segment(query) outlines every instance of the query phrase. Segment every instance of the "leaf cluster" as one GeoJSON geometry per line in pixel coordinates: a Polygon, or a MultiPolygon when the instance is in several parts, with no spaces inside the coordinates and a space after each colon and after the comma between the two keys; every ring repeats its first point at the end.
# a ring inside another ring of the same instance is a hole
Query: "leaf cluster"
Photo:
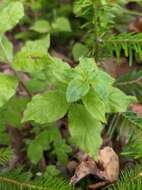
{"type": "MultiPolygon", "coordinates": [[[[107,55],[111,55],[115,52],[116,56],[119,60],[122,49],[128,58],[131,66],[134,52],[142,59],[141,50],[141,34],[112,34],[112,29],[115,24],[115,13],[121,10],[125,2],[119,0],[115,7],[113,1],[99,0],[101,1],[83,0],[76,0],[74,7],[74,11],[76,15],[85,19],[84,29],[91,28],[85,37],[86,38],[90,37],[94,43],[91,50],[93,56],[95,52],[95,58],[89,58],[89,48],[83,44],[79,43],[74,46],[73,53],[74,59],[79,61],[78,66],[72,67],[67,63],[49,53],[50,43],[50,37],[49,32],[71,32],[71,27],[67,18],[63,17],[58,17],[49,22],[44,18],[36,21],[30,29],[39,34],[37,40],[27,40],[21,49],[14,54],[13,51],[13,46],[6,36],[6,32],[14,28],[24,16],[24,9],[23,4],[19,1],[12,2],[8,1],[1,6],[0,18],[2,18],[0,22],[0,62],[8,63],[12,73],[8,74],[0,73],[0,126],[1,124],[0,136],[4,135],[6,141],[9,141],[6,134],[5,126],[10,124],[14,127],[22,127],[25,123],[29,123],[34,129],[34,137],[27,141],[27,154],[31,162],[35,165],[39,163],[42,158],[44,153],[50,152],[49,157],[53,155],[59,163],[66,164],[71,150],[70,145],[74,144],[80,149],[91,156],[96,159],[100,147],[102,143],[101,133],[103,128],[107,123],[108,114],[122,113],[121,116],[130,124],[141,127],[141,119],[132,113],[126,111],[130,104],[137,101],[134,96],[137,88],[138,95],[138,99],[141,94],[140,88],[141,72],[134,72],[125,76],[126,78],[122,78],[117,81],[99,67],[97,62],[101,52],[103,54],[105,49],[107,55]],[[68,122],[68,127],[71,138],[69,142],[62,138],[59,128],[54,124],[63,118],[67,118],[68,122]],[[21,83],[25,90],[27,98],[18,97],[18,93],[21,83]],[[125,83],[128,79],[129,91],[127,96],[122,90],[125,90],[125,83]],[[28,80],[23,82],[20,77],[21,72],[26,74],[28,80]],[[80,55],[85,53],[85,57],[80,55]]],[[[21,180],[17,177],[17,173],[21,178],[23,172],[19,171],[13,174],[14,178],[4,177],[0,177],[0,184],[1,188],[6,189],[10,188],[17,189],[73,189],[61,180],[45,178],[33,180],[32,182],[28,179],[21,180]]],[[[130,155],[136,158],[141,158],[141,146],[138,135],[129,139],[129,144],[132,150],[125,150],[125,154],[130,155]]],[[[46,170],[47,177],[51,174],[59,174],[54,165],[46,170]]],[[[9,155],[5,148],[0,155],[4,156],[0,160],[2,164],[6,162],[9,155]]],[[[43,0],[41,0],[33,5],[32,9],[37,9],[42,7],[43,0]]]]}

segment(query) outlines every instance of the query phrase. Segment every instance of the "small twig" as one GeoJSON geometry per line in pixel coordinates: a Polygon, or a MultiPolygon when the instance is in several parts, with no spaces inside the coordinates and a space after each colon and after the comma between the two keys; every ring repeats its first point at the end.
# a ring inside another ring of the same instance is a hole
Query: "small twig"
{"type": "Polygon", "coordinates": [[[122,43],[120,44],[127,43],[142,43],[142,39],[116,39],[111,38],[107,39],[101,39],[101,42],[110,43],[114,43],[119,44],[122,43]]]}
{"type": "Polygon", "coordinates": [[[95,61],[97,62],[99,59],[99,44],[98,37],[99,39],[98,29],[99,25],[98,27],[99,23],[99,19],[98,21],[99,18],[97,14],[97,9],[99,9],[99,1],[97,0],[93,1],[95,0],[92,0],[94,12],[93,10],[93,17],[91,18],[93,18],[92,22],[94,26],[94,47],[93,47],[95,51],[95,61]]]}
{"type": "Polygon", "coordinates": [[[110,182],[104,181],[100,182],[98,182],[98,183],[87,186],[89,187],[89,189],[95,190],[104,186],[108,184],[110,182]]]}
{"type": "Polygon", "coordinates": [[[130,84],[132,84],[140,82],[142,79],[142,77],[139,77],[138,79],[124,82],[118,82],[117,85],[122,86],[130,84]]]}
{"type": "Polygon", "coordinates": [[[26,92],[29,97],[32,98],[33,95],[32,94],[28,89],[25,84],[21,79],[18,73],[19,72],[17,72],[13,69],[10,67],[10,68],[14,73],[16,77],[17,77],[20,82],[21,85],[26,92]]]}
{"type": "Polygon", "coordinates": [[[125,13],[130,14],[134,16],[137,16],[142,17],[142,13],[135,11],[130,11],[132,10],[122,8],[122,9],[125,13]]]}

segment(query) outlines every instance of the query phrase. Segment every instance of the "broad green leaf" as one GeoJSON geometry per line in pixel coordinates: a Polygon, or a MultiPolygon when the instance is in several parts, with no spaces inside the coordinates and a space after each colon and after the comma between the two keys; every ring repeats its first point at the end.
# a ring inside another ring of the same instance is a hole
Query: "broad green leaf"
{"type": "Polygon", "coordinates": [[[66,113],[68,109],[69,105],[66,101],[65,95],[63,92],[59,91],[52,91],[42,95],[37,95],[33,97],[32,101],[28,104],[27,108],[24,113],[24,116],[23,121],[33,120],[34,121],[41,124],[53,122],[63,117],[66,113]]]}
{"type": "Polygon", "coordinates": [[[33,164],[37,164],[39,162],[43,155],[43,151],[46,150],[48,150],[50,141],[50,135],[48,131],[44,131],[42,132],[32,141],[28,147],[28,156],[33,164]]]}
{"type": "Polygon", "coordinates": [[[79,64],[75,69],[75,71],[82,75],[83,78],[87,78],[87,79],[91,80],[92,76],[94,76],[94,73],[99,70],[98,69],[97,65],[94,60],[93,58],[81,57],[79,60],[80,63],[79,64]]]}
{"type": "Polygon", "coordinates": [[[94,74],[97,72],[98,68],[93,58],[81,57],[79,60],[80,62],[78,66],[73,69],[71,73],[72,75],[73,81],[72,79],[68,85],[66,95],[68,103],[69,102],[74,102],[80,99],[87,94],[90,88],[90,83],[92,79],[93,76],[94,78],[94,74]]]}
{"type": "Polygon", "coordinates": [[[18,85],[18,82],[15,77],[7,75],[0,73],[0,107],[1,107],[15,94],[17,85],[18,85]]]}
{"type": "Polygon", "coordinates": [[[26,83],[26,87],[30,90],[29,91],[34,93],[41,92],[45,92],[43,91],[48,90],[48,86],[49,88],[48,83],[50,81],[46,80],[42,80],[34,78],[30,80],[29,79],[26,83]]]}
{"type": "Polygon", "coordinates": [[[57,155],[57,160],[64,164],[67,162],[67,153],[71,152],[70,151],[70,147],[69,146],[65,144],[64,140],[63,140],[59,131],[58,127],[56,127],[52,125],[53,126],[46,126],[46,130],[43,131],[38,134],[35,139],[30,142],[28,149],[28,156],[32,162],[32,163],[36,164],[39,162],[43,155],[43,151],[51,149],[50,148],[51,143],[53,144],[54,148],[53,154],[57,155]]]}
{"type": "Polygon", "coordinates": [[[30,29],[37,32],[41,33],[45,33],[49,32],[51,28],[49,22],[46,20],[37,20],[34,24],[30,29]]]}
{"type": "Polygon", "coordinates": [[[59,162],[64,165],[66,165],[68,161],[68,155],[72,150],[69,145],[67,145],[65,141],[62,137],[58,128],[59,127],[53,127],[51,133],[52,131],[52,138],[51,138],[53,142],[54,149],[53,149],[52,153],[56,155],[58,162],[59,162]],[[54,128],[54,132],[53,130],[54,128]]]}
{"type": "MultiPolygon", "coordinates": [[[[38,11],[42,9],[43,8],[43,4],[41,3],[44,1],[40,0],[38,1],[34,1],[34,4],[33,2],[31,3],[30,4],[31,7],[33,11],[38,11]]],[[[28,2],[28,1],[27,0],[27,2],[28,2]]]]}
{"type": "Polygon", "coordinates": [[[57,80],[63,83],[67,83],[67,82],[69,78],[69,73],[71,70],[70,66],[68,66],[70,65],[66,63],[61,60],[62,59],[56,58],[52,58],[52,64],[49,65],[49,72],[53,75],[51,76],[57,79],[57,80]]]}
{"type": "Polygon", "coordinates": [[[78,78],[82,78],[82,80],[89,84],[89,86],[94,78],[94,74],[95,76],[98,71],[98,68],[96,63],[95,62],[93,58],[81,57],[79,60],[79,64],[76,68],[75,66],[74,73],[74,79],[75,77],[78,81],[78,78]]]}
{"type": "Polygon", "coordinates": [[[42,159],[43,153],[42,147],[40,145],[33,143],[29,145],[31,146],[28,147],[28,156],[32,163],[35,164],[36,164],[42,159]],[[36,144],[36,148],[35,146],[36,144]]]}
{"type": "Polygon", "coordinates": [[[88,51],[88,48],[84,45],[81,43],[75,43],[73,47],[72,52],[74,59],[77,60],[82,56],[83,56],[87,55],[88,51]]]}
{"type": "Polygon", "coordinates": [[[129,105],[132,103],[136,102],[136,98],[133,96],[128,96],[120,90],[116,88],[112,87],[110,87],[109,91],[109,95],[108,102],[106,102],[106,108],[107,112],[126,112],[129,105]]]}
{"type": "Polygon", "coordinates": [[[66,165],[68,160],[68,153],[72,152],[71,151],[71,150],[70,146],[66,144],[64,139],[60,138],[61,139],[57,139],[54,143],[54,152],[56,153],[58,161],[63,164],[66,165]]]}
{"type": "Polygon", "coordinates": [[[20,20],[24,15],[24,11],[23,4],[21,2],[17,1],[15,2],[11,2],[1,10],[0,15],[0,34],[1,34],[7,31],[12,29],[20,20]]]}
{"type": "Polygon", "coordinates": [[[114,83],[114,80],[115,82],[114,77],[113,79],[110,75],[103,71],[99,69],[92,79],[92,81],[91,81],[94,86],[94,89],[96,85],[97,86],[103,84],[103,86],[107,86],[105,87],[110,86],[114,83]]]}
{"type": "Polygon", "coordinates": [[[13,46],[11,42],[10,42],[6,36],[2,36],[1,40],[0,44],[1,42],[0,47],[0,62],[9,63],[9,61],[12,62],[13,56],[13,46]]]}
{"type": "Polygon", "coordinates": [[[0,121],[3,120],[5,126],[9,125],[9,124],[15,127],[20,127],[22,126],[21,122],[22,116],[22,114],[24,111],[28,102],[28,98],[20,97],[22,98],[16,98],[16,96],[15,96],[9,100],[0,110],[0,121]]]}
{"type": "Polygon", "coordinates": [[[13,68],[18,71],[22,71],[30,73],[35,73],[39,71],[43,70],[48,63],[48,56],[44,55],[44,57],[40,52],[36,51],[38,52],[30,52],[27,50],[28,51],[23,50],[25,51],[21,50],[23,51],[18,52],[15,57],[14,60],[13,64],[12,65],[13,68]]]}
{"type": "Polygon", "coordinates": [[[108,74],[105,72],[99,69],[96,73],[95,72],[93,76],[92,74],[92,78],[90,82],[95,91],[97,92],[104,102],[105,101],[108,99],[109,91],[110,86],[112,86],[115,80],[108,74]]]}
{"type": "Polygon", "coordinates": [[[94,158],[96,158],[98,154],[99,149],[102,143],[101,135],[102,127],[100,122],[93,118],[89,112],[87,112],[87,111],[83,105],[79,104],[73,104],[69,111],[69,129],[74,142],[80,149],[87,153],[94,158]]]}
{"type": "Polygon", "coordinates": [[[60,172],[56,167],[55,165],[48,165],[44,173],[44,177],[49,177],[50,176],[54,177],[59,175],[60,173],[60,172]]]}
{"type": "Polygon", "coordinates": [[[52,26],[55,32],[71,32],[72,28],[71,30],[71,26],[69,20],[65,17],[58,17],[52,24],[52,26]]]}
{"type": "Polygon", "coordinates": [[[46,35],[46,36],[40,39],[33,41],[27,41],[25,46],[26,47],[22,48],[30,51],[33,52],[37,52],[38,51],[43,53],[41,54],[47,54],[47,51],[50,46],[50,35],[46,35]]]}
{"type": "Polygon", "coordinates": [[[106,122],[105,113],[106,111],[104,102],[102,101],[100,97],[96,91],[91,89],[88,94],[84,97],[83,98],[83,102],[85,106],[85,107],[88,111],[95,119],[100,121],[102,122],[106,122]]]}
{"type": "Polygon", "coordinates": [[[77,101],[87,94],[90,88],[89,83],[80,79],[73,79],[68,85],[66,93],[66,97],[68,102],[73,102],[77,101]]]}
{"type": "Polygon", "coordinates": [[[29,73],[35,73],[40,71],[46,68],[47,65],[51,62],[51,58],[50,57],[47,53],[47,49],[49,46],[49,36],[48,36],[44,38],[43,39],[34,41],[30,41],[26,43],[25,47],[22,48],[20,52],[17,53],[15,57],[12,65],[15,70],[28,72],[29,73]]]}

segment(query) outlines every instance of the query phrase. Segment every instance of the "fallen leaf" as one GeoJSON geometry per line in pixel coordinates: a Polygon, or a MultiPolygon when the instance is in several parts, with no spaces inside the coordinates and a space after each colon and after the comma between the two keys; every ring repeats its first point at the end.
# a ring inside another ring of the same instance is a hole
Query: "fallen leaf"
{"type": "Polygon", "coordinates": [[[120,62],[118,65],[117,62],[116,58],[109,58],[101,61],[100,64],[104,70],[112,76],[112,77],[117,78],[127,73],[132,70],[137,66],[133,65],[132,68],[130,68],[128,63],[128,59],[122,57],[121,59],[120,57],[120,62]]]}
{"type": "Polygon", "coordinates": [[[133,22],[129,24],[129,30],[130,32],[134,32],[137,33],[142,32],[142,17],[137,17],[133,22]]]}
{"type": "Polygon", "coordinates": [[[131,110],[136,113],[139,117],[142,117],[142,105],[137,103],[131,105],[131,110]]]}
{"type": "MultiPolygon", "coordinates": [[[[119,159],[117,155],[114,150],[110,147],[107,146],[100,150],[98,158],[98,161],[96,161],[89,157],[89,156],[87,157],[83,160],[81,162],[77,167],[74,175],[71,179],[70,183],[74,185],[80,181],[83,178],[90,174],[91,174],[98,177],[103,180],[107,183],[111,183],[117,180],[119,175],[119,159]]],[[[104,184],[104,183],[97,186],[97,184],[90,185],[89,187],[95,188],[99,186],[104,184]]]]}
{"type": "Polygon", "coordinates": [[[92,184],[88,186],[89,188],[90,189],[95,190],[104,186],[108,184],[108,182],[104,181],[102,181],[95,184],[92,184]]]}
{"type": "Polygon", "coordinates": [[[112,148],[107,146],[107,147],[104,148],[100,150],[99,155],[99,159],[98,157],[100,165],[104,168],[103,169],[102,171],[100,170],[98,174],[99,177],[107,181],[112,182],[116,181],[118,179],[119,173],[119,159],[116,153],[115,152],[112,148]]]}
{"type": "Polygon", "coordinates": [[[89,157],[84,160],[82,161],[81,162],[77,167],[75,171],[75,173],[73,177],[71,179],[70,183],[74,185],[77,183],[83,178],[90,174],[95,175],[96,173],[97,168],[96,163],[92,158],[89,157]]]}
{"type": "Polygon", "coordinates": [[[67,166],[67,170],[69,174],[72,174],[77,166],[78,165],[77,161],[73,160],[72,160],[68,162],[67,166]]]}

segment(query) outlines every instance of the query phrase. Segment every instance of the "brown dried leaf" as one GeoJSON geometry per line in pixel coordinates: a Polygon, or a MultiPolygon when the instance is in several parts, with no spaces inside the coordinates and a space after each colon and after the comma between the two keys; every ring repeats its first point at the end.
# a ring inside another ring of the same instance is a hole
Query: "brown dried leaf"
{"type": "Polygon", "coordinates": [[[73,174],[74,171],[78,164],[75,160],[72,160],[68,162],[67,166],[67,170],[69,174],[73,174]]]}
{"type": "Polygon", "coordinates": [[[136,113],[139,117],[142,117],[142,105],[137,103],[131,105],[131,110],[136,113]]]}
{"type": "Polygon", "coordinates": [[[95,175],[97,169],[96,162],[92,159],[89,157],[84,160],[82,161],[81,162],[77,167],[74,175],[71,179],[70,183],[74,185],[81,180],[81,179],[90,174],[95,175]]]}
{"type": "Polygon", "coordinates": [[[88,186],[89,188],[90,189],[95,190],[104,186],[108,184],[108,182],[104,181],[102,181],[95,184],[92,184],[88,186]]]}
{"type": "Polygon", "coordinates": [[[133,69],[134,68],[135,68],[134,64],[131,69],[129,66],[128,61],[127,59],[122,57],[121,59],[120,57],[120,62],[118,65],[117,62],[116,58],[109,58],[101,61],[100,63],[104,70],[112,76],[112,77],[117,78],[127,73],[133,69]]]}
{"type": "Polygon", "coordinates": [[[119,173],[119,159],[117,155],[114,150],[110,147],[106,147],[102,149],[101,148],[99,155],[99,162],[102,166],[103,167],[103,171],[100,170],[98,174],[99,177],[107,181],[112,182],[116,181],[118,179],[119,173]]]}
{"type": "Polygon", "coordinates": [[[76,169],[74,176],[71,178],[71,182],[70,183],[75,185],[78,182],[83,178],[88,175],[91,174],[97,176],[101,179],[102,179],[108,183],[111,183],[117,180],[118,179],[119,171],[119,159],[117,155],[112,148],[107,146],[100,150],[98,158],[98,161],[96,161],[89,157],[89,156],[80,163],[76,169]]]}
{"type": "Polygon", "coordinates": [[[142,32],[142,17],[137,17],[133,22],[129,24],[129,30],[130,32],[134,32],[137,33],[142,32]]]}

